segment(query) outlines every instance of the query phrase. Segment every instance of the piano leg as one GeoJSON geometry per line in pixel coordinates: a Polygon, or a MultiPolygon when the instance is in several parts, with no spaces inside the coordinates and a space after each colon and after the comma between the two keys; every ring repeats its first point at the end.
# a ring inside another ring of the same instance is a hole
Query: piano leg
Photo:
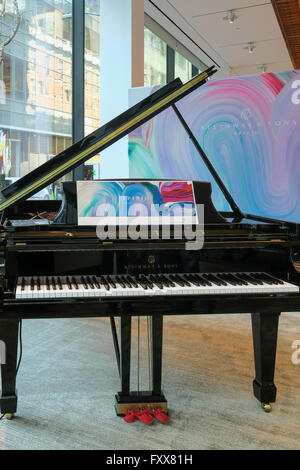
{"type": "Polygon", "coordinates": [[[0,320],[0,327],[1,367],[1,380],[2,388],[0,402],[0,406],[1,414],[6,414],[7,419],[11,419],[17,408],[16,377],[18,342],[19,320],[0,320]]]}
{"type": "Polygon", "coordinates": [[[131,408],[130,403],[131,399],[130,394],[130,372],[131,350],[131,316],[125,314],[120,317],[120,363],[119,368],[121,384],[121,390],[115,397],[116,400],[115,405],[117,415],[124,415],[127,410],[131,408]]]}
{"type": "Polygon", "coordinates": [[[130,366],[131,344],[131,315],[122,315],[120,321],[120,368],[121,390],[116,396],[115,408],[118,416],[124,416],[127,411],[134,408],[140,409],[149,408],[161,408],[167,411],[167,402],[161,391],[162,352],[162,328],[163,324],[162,315],[156,315],[151,318],[151,339],[152,361],[152,386],[153,390],[149,391],[130,391],[130,366]]]}
{"type": "Polygon", "coordinates": [[[151,342],[152,364],[152,392],[153,400],[160,404],[153,407],[160,408],[167,412],[167,401],[161,390],[162,378],[162,357],[163,335],[163,314],[158,314],[151,317],[151,342]]]}
{"type": "Polygon", "coordinates": [[[161,315],[151,316],[151,344],[152,366],[152,383],[153,395],[158,395],[161,393],[162,371],[162,354],[163,332],[163,316],[161,315]]]}
{"type": "Polygon", "coordinates": [[[120,321],[120,331],[121,345],[120,368],[121,390],[121,394],[128,397],[130,390],[130,372],[131,350],[131,315],[122,315],[120,321]]]}
{"type": "Polygon", "coordinates": [[[271,407],[270,403],[275,402],[276,398],[276,388],[274,380],[277,340],[279,317],[280,313],[267,314],[253,313],[252,316],[252,325],[254,352],[255,368],[255,378],[253,382],[253,388],[255,397],[261,402],[263,410],[267,412],[271,411],[271,407]]]}

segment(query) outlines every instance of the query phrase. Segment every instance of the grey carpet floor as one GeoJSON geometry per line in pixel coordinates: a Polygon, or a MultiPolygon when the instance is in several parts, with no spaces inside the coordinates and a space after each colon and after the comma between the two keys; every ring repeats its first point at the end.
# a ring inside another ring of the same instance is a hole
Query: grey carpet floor
{"type": "MultiPolygon", "coordinates": [[[[253,360],[250,315],[168,317],[165,321],[163,381],[165,393],[169,403],[171,422],[166,426],[156,421],[148,427],[139,421],[129,425],[115,415],[113,400],[114,395],[120,388],[108,320],[103,319],[28,320],[23,322],[23,358],[18,377],[18,392],[19,398],[18,413],[13,421],[0,421],[0,449],[79,449],[128,450],[247,449],[300,449],[300,365],[296,366],[291,361],[293,341],[300,340],[300,314],[285,314],[281,316],[275,381],[278,388],[278,398],[271,414],[264,413],[252,394],[253,360]]],[[[147,389],[147,347],[145,321],[142,321],[142,385],[147,389]]],[[[137,324],[135,319],[133,327],[133,387],[136,382],[137,324]]]]}

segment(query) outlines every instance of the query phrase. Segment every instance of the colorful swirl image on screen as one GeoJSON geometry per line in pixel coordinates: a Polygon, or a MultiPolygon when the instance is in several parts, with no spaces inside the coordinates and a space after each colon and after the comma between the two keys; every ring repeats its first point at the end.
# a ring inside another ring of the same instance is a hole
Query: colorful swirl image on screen
{"type": "MultiPolygon", "coordinates": [[[[296,222],[300,221],[300,71],[275,73],[220,79],[213,79],[180,101],[177,105],[180,111],[236,202],[243,212],[268,217],[296,222]]],[[[163,178],[208,181],[212,182],[212,198],[217,210],[230,210],[228,204],[177,118],[173,110],[168,109],[130,134],[129,143],[129,178],[163,178]]],[[[145,96],[157,89],[145,88],[145,96]]],[[[134,88],[131,92],[131,105],[134,101],[134,88]]]]}
{"type": "Polygon", "coordinates": [[[78,218],[120,217],[153,217],[180,216],[183,212],[183,208],[189,215],[196,216],[196,209],[192,182],[188,181],[121,181],[117,182],[109,181],[88,181],[88,182],[77,182],[77,192],[78,218]]]}

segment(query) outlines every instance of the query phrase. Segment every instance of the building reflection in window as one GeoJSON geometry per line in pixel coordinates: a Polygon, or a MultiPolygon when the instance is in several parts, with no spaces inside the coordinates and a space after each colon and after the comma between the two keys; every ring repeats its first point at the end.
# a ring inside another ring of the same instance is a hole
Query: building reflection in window
{"type": "MultiPolygon", "coordinates": [[[[11,148],[11,168],[8,176],[12,179],[22,177],[70,145],[72,141],[72,0],[20,0],[19,4],[22,20],[17,34],[12,42],[5,48],[4,61],[0,66],[0,128],[11,148]]],[[[100,61],[99,57],[100,33],[99,0],[86,0],[87,11],[97,13],[97,16],[86,15],[86,38],[89,37],[85,53],[86,69],[86,134],[99,127],[100,115],[100,61]]],[[[7,2],[6,14],[0,18],[0,32],[5,37],[9,36],[14,20],[13,2],[7,2]]]]}

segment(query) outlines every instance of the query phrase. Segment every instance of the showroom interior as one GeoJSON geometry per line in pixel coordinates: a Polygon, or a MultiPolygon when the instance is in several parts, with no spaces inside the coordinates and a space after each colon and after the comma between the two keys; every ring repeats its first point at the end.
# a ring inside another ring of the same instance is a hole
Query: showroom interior
{"type": "Polygon", "coordinates": [[[0,0],[0,334],[1,395],[0,400],[0,450],[161,450],[299,450],[300,434],[300,293],[300,0],[0,0]]]}

